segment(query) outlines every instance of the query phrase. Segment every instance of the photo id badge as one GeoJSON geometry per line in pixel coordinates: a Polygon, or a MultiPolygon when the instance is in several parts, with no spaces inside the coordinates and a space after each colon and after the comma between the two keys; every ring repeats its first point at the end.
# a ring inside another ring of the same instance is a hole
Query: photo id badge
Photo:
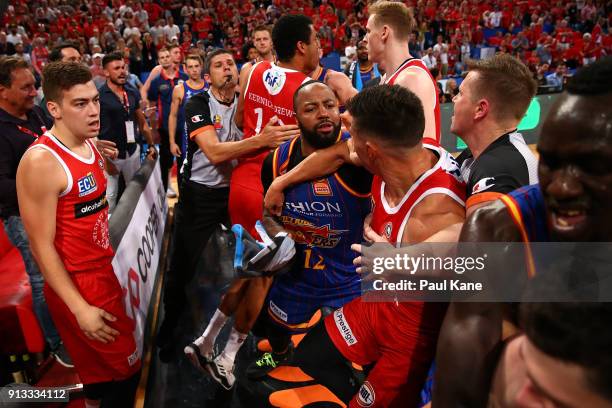
{"type": "Polygon", "coordinates": [[[127,139],[127,143],[135,143],[135,133],[134,122],[132,121],[126,121],[125,123],[127,139]]]}

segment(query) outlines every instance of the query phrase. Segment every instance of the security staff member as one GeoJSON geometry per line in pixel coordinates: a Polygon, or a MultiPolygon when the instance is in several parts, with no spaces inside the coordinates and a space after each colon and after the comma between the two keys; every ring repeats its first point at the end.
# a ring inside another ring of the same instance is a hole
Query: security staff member
{"type": "Polygon", "coordinates": [[[109,206],[109,213],[112,213],[117,203],[118,195],[119,173],[122,173],[126,184],[131,180],[140,166],[140,149],[136,139],[139,129],[145,137],[148,145],[148,155],[152,157],[156,154],[153,142],[151,130],[140,107],[140,96],[138,90],[126,83],[128,75],[124,59],[120,53],[110,53],[103,58],[103,66],[107,81],[99,90],[100,94],[101,126],[99,139],[114,141],[119,152],[118,158],[111,160],[107,167],[108,177],[107,198],[109,206]]]}

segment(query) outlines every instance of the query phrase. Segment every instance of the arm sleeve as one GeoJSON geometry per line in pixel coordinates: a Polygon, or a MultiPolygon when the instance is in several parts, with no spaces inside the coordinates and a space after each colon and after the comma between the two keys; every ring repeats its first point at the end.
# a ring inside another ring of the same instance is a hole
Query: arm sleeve
{"type": "Polygon", "coordinates": [[[262,167],[261,174],[261,179],[263,187],[264,193],[266,193],[273,180],[273,161],[274,151],[270,152],[264,160],[262,167]]]}
{"type": "Polygon", "coordinates": [[[188,100],[185,106],[185,116],[188,138],[193,138],[194,136],[213,124],[207,98],[202,97],[201,95],[197,95],[188,100]]]}

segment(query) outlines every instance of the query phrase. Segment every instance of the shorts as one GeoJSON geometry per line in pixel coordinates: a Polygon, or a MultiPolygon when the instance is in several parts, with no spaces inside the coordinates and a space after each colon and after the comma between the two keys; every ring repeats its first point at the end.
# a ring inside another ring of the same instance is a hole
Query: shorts
{"type": "Polygon", "coordinates": [[[385,407],[389,406],[416,407],[420,401],[420,393],[425,383],[430,366],[434,357],[439,330],[446,310],[446,304],[440,303],[404,302],[398,304],[394,302],[363,302],[359,297],[339,309],[325,319],[326,330],[335,346],[345,358],[362,366],[374,364],[361,388],[351,401],[349,406],[385,407]]]}
{"type": "Polygon", "coordinates": [[[265,304],[270,319],[277,325],[292,333],[302,333],[310,329],[309,321],[317,310],[326,307],[334,310],[361,295],[361,280],[356,280],[354,285],[345,285],[345,290],[328,291],[329,293],[325,294],[315,288],[300,286],[298,282],[285,279],[284,275],[276,278],[268,294],[265,304]]]}
{"type": "Polygon", "coordinates": [[[74,364],[81,381],[85,384],[124,380],[134,375],[140,369],[141,361],[133,335],[134,321],[128,318],[125,311],[122,290],[110,264],[100,270],[70,274],[71,279],[79,292],[88,303],[104,310],[117,318],[116,322],[105,322],[120,333],[111,344],[88,339],[80,327],[74,315],[54,291],[46,283],[44,289],[47,302],[51,315],[63,342],[74,364]]]}
{"type": "Polygon", "coordinates": [[[229,204],[228,208],[231,224],[241,224],[254,238],[258,239],[259,237],[254,228],[256,221],[263,219],[263,189],[261,181],[261,163],[253,162],[240,163],[233,171],[230,183],[229,204]]]}

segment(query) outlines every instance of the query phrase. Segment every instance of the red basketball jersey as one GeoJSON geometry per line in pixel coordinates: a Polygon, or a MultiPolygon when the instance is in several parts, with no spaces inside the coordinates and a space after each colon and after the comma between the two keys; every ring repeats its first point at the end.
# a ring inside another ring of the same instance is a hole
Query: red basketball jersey
{"type": "Polygon", "coordinates": [[[389,205],[384,195],[385,184],[379,176],[375,176],[372,183],[372,197],[374,205],[372,212],[371,226],[375,232],[384,237],[390,242],[400,246],[405,228],[414,207],[431,194],[446,194],[461,205],[465,205],[466,187],[461,178],[458,164],[450,154],[442,148],[434,145],[424,144],[426,148],[436,153],[439,158],[438,162],[415,182],[407,192],[399,204],[395,208],[389,205]]]}
{"type": "Polygon", "coordinates": [[[56,158],[64,170],[68,181],[67,189],[60,194],[57,205],[56,218],[55,247],[66,268],[69,273],[96,270],[110,266],[114,253],[110,241],[108,225],[108,206],[106,198],[106,178],[104,174],[104,162],[102,157],[91,141],[85,141],[90,151],[88,159],[81,157],[72,152],[55,137],[51,133],[47,132],[36,141],[29,149],[40,148],[47,150],[56,158]]]}
{"type": "MultiPolygon", "coordinates": [[[[409,58],[391,75],[386,79],[385,84],[393,85],[400,73],[407,69],[421,69],[429,76],[432,82],[435,99],[435,104],[433,108],[435,120],[435,135],[424,135],[424,138],[433,139],[440,144],[441,132],[440,105],[439,100],[437,83],[426,66],[425,65],[422,60],[414,58],[409,58]]],[[[424,106],[424,110],[432,109],[424,106]]]]}
{"type": "MultiPolygon", "coordinates": [[[[276,115],[284,125],[297,124],[293,104],[293,96],[298,87],[310,78],[301,72],[281,67],[267,61],[261,61],[254,66],[249,75],[246,85],[244,104],[243,126],[244,138],[249,138],[259,133],[272,117],[276,115]]],[[[268,149],[255,155],[248,156],[242,160],[248,160],[254,158],[261,163],[267,154],[268,149]]]]}

